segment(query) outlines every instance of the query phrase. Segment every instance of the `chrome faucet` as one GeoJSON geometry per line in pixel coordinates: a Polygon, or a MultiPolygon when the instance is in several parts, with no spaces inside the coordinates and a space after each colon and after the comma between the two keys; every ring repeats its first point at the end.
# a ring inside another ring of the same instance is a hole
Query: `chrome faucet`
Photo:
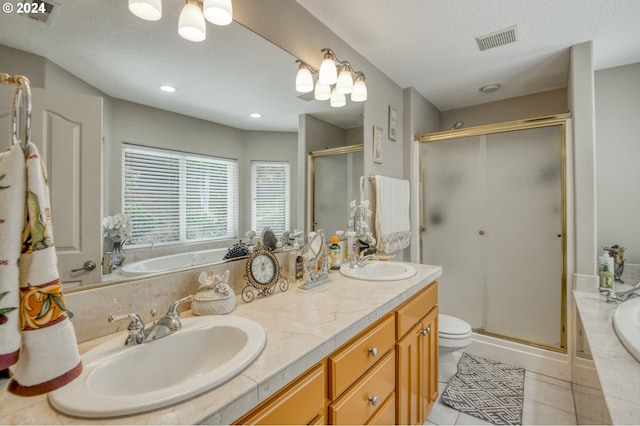
{"type": "Polygon", "coordinates": [[[640,296],[638,293],[640,290],[640,282],[631,288],[627,290],[619,292],[615,292],[613,289],[605,288],[600,288],[601,294],[605,295],[607,303],[614,303],[623,302],[631,298],[640,296]]]}
{"type": "Polygon", "coordinates": [[[378,260],[377,256],[373,254],[366,254],[368,250],[363,250],[358,258],[353,252],[351,256],[351,260],[349,265],[351,269],[356,269],[362,267],[369,261],[378,260]]]}
{"type": "Polygon", "coordinates": [[[193,296],[189,295],[172,303],[167,312],[149,331],[146,336],[145,342],[147,342],[167,336],[181,329],[182,325],[179,319],[180,313],[179,315],[178,309],[179,305],[193,300],[193,296]]]}
{"type": "Polygon", "coordinates": [[[118,315],[112,314],[108,319],[109,322],[113,322],[128,319],[132,320],[128,326],[128,336],[125,342],[126,346],[136,345],[152,341],[169,335],[181,329],[182,325],[179,319],[179,315],[178,308],[180,304],[193,300],[193,296],[189,295],[172,303],[167,312],[162,318],[149,327],[145,328],[140,316],[135,313],[123,314],[118,315]]]}

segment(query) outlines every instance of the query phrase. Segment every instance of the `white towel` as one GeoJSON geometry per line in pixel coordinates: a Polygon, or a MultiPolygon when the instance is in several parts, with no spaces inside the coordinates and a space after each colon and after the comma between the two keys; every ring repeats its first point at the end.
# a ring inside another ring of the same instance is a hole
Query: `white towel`
{"type": "Polygon", "coordinates": [[[18,262],[21,252],[21,236],[24,223],[25,201],[25,165],[24,154],[20,145],[16,144],[8,151],[0,153],[0,370],[6,369],[18,360],[20,344],[19,312],[19,271],[18,262]]]}
{"type": "Polygon", "coordinates": [[[376,193],[376,213],[375,218],[376,236],[378,241],[377,246],[377,250],[386,253],[391,253],[409,246],[411,233],[410,228],[410,188],[409,181],[385,177],[376,175],[375,179],[376,193]]]}
{"type": "Polygon", "coordinates": [[[20,305],[19,316],[22,342],[18,360],[13,370],[13,376],[8,388],[10,392],[23,396],[39,395],[61,387],[76,378],[82,372],[82,364],[78,351],[74,329],[65,306],[57,266],[57,258],[53,241],[49,195],[45,167],[35,145],[28,143],[26,153],[26,173],[25,204],[16,207],[22,212],[23,222],[19,227],[22,231],[21,248],[22,252],[19,261],[19,280],[14,283],[15,287],[20,289],[20,305]]]}

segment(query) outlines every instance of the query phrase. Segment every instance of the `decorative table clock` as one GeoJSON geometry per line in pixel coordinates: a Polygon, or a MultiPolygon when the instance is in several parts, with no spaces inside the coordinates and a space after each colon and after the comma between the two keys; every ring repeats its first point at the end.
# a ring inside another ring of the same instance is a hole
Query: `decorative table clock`
{"type": "Polygon", "coordinates": [[[247,304],[255,298],[255,292],[259,296],[267,296],[272,294],[277,283],[281,291],[287,291],[288,287],[288,279],[282,275],[282,270],[275,255],[267,248],[258,243],[248,258],[246,264],[244,278],[248,283],[241,292],[242,298],[247,304]]]}

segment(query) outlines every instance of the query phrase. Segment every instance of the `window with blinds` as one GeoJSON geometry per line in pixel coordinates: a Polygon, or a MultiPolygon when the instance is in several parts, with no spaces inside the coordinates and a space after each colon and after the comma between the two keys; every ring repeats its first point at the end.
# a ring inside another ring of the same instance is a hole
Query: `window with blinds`
{"type": "Polygon", "coordinates": [[[131,245],[189,242],[223,238],[233,238],[237,236],[238,205],[237,194],[238,169],[236,160],[212,157],[166,150],[123,144],[123,211],[132,216],[133,230],[131,245]]]}
{"type": "Polygon", "coordinates": [[[251,166],[251,228],[260,234],[265,227],[269,227],[274,233],[279,234],[289,229],[290,225],[290,162],[276,162],[252,161],[251,166]]]}

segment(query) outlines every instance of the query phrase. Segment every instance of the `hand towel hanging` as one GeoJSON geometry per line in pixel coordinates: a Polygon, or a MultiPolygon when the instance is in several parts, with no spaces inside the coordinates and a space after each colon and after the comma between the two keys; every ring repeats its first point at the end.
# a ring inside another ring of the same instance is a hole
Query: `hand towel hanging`
{"type": "Polygon", "coordinates": [[[20,144],[15,144],[7,151],[0,154],[0,370],[4,370],[17,362],[20,348],[19,307],[19,270],[18,263],[21,252],[21,236],[24,223],[25,189],[25,164],[24,153],[20,144]]]}
{"type": "Polygon", "coordinates": [[[386,253],[391,253],[409,246],[411,233],[410,228],[410,187],[408,181],[376,175],[375,179],[376,193],[376,213],[375,218],[376,236],[378,240],[377,250],[386,253]]]}
{"type": "Polygon", "coordinates": [[[61,288],[52,231],[49,194],[45,168],[37,149],[33,143],[28,143],[26,151],[26,212],[22,238],[22,252],[19,263],[20,311],[19,315],[22,342],[18,360],[13,370],[13,377],[9,385],[9,391],[22,396],[30,396],[42,394],[61,387],[76,378],[82,372],[82,364],[78,351],[74,328],[69,318],[61,288]]]}

